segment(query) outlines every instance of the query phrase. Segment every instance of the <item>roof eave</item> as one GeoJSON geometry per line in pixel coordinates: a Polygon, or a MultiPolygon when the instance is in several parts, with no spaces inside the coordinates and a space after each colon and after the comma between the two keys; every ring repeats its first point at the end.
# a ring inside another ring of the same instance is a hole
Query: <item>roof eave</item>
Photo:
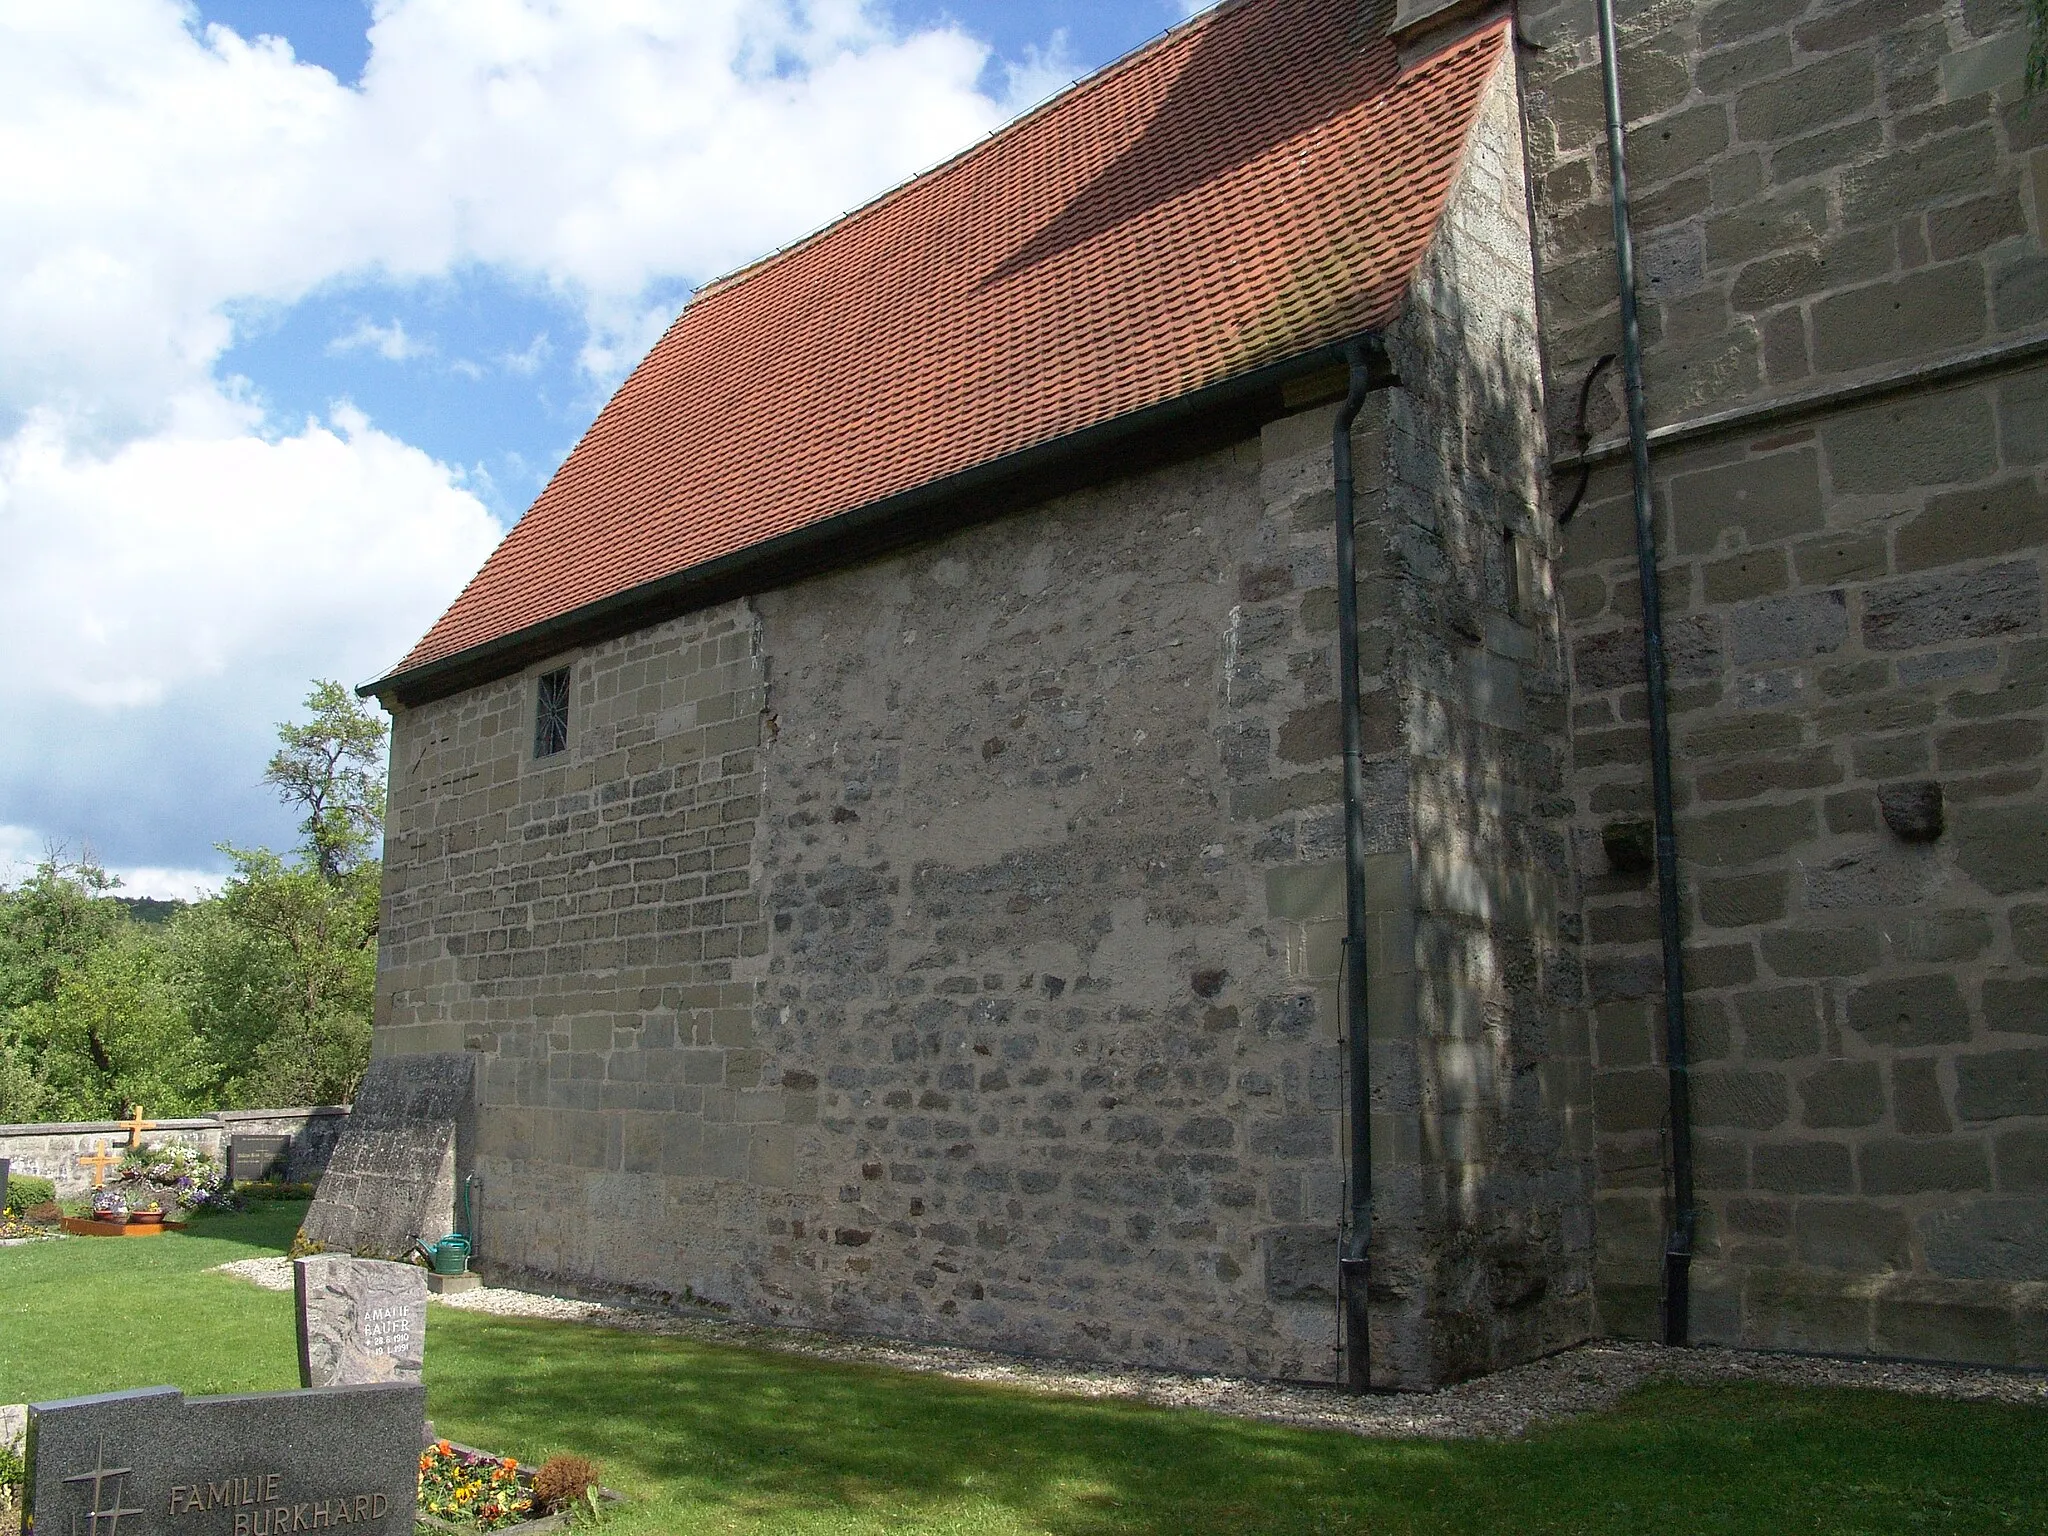
{"type": "Polygon", "coordinates": [[[1348,348],[1380,338],[1377,326],[1156,404],[984,463],[616,593],[494,639],[360,685],[356,694],[411,708],[502,677],[565,651],[610,639],[733,597],[761,591],[1000,516],[1026,503],[1133,471],[1141,457],[1152,464],[1177,455],[1158,453],[1169,437],[1186,450],[1189,432],[1252,428],[1314,403],[1312,399],[1288,400],[1288,388],[1343,361],[1348,348]],[[1112,449],[1118,455],[1105,474],[1091,471],[1091,462],[1112,449]]]}

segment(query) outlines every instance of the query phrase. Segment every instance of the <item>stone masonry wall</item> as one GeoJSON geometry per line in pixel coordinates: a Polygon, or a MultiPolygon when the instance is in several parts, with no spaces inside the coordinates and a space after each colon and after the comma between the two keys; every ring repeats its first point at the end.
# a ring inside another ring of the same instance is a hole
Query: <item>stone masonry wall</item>
{"type": "MultiPolygon", "coordinates": [[[[2001,0],[1727,1],[1626,8],[1625,73],[1653,427],[1802,390],[1822,396],[1800,414],[1711,434],[1657,453],[1655,488],[1669,638],[1703,1236],[1695,1276],[1694,1336],[1713,1342],[2048,1364],[2048,905],[2048,812],[2041,784],[2048,645],[2041,637],[2048,378],[2037,365],[1985,370],[1882,400],[1828,401],[1828,389],[2048,330],[2048,263],[2042,253],[2048,112],[2019,104],[2020,11],[2001,0]]],[[[1567,533],[1561,592],[1572,627],[1574,782],[1583,863],[1599,1133],[1597,1307],[1606,1333],[1655,1332],[1667,1154],[1653,881],[1608,863],[1605,835],[1648,815],[1639,622],[1626,468],[1603,467],[1567,533]]],[[[1527,31],[1548,50],[1526,57],[1553,432],[1562,446],[1585,368],[1616,341],[1591,5],[1525,6],[1527,31]]],[[[1595,435],[1613,431],[1615,397],[1596,394],[1595,435]]]]}
{"type": "MultiPolygon", "coordinates": [[[[1329,1380],[1336,1374],[1336,1248],[1344,1198],[1345,1061],[1337,994],[1343,888],[1329,407],[1313,393],[1254,440],[1052,502],[917,549],[669,623],[396,717],[377,1051],[473,1050],[483,1065],[477,1151],[483,1267],[595,1288],[628,1286],[768,1319],[1164,1366],[1329,1380]],[[533,678],[563,664],[574,676],[568,752],[532,760],[533,678]]],[[[1575,1341],[1587,1327],[1586,1091],[1560,813],[1561,658],[1536,494],[1528,247],[1511,72],[1504,71],[1399,353],[1409,388],[1378,400],[1358,426],[1367,657],[1377,1224],[1374,1347],[1383,1384],[1421,1386],[1575,1341]]]]}
{"type": "Polygon", "coordinates": [[[1373,949],[1376,1106],[1382,1109],[1375,1295],[1391,1314],[1421,1318],[1383,1348],[1427,1346],[1430,1359],[1400,1361],[1400,1380],[1448,1379],[1528,1358],[1585,1338],[1591,1323],[1591,1108],[1564,764],[1567,703],[1560,630],[1551,580],[1552,533],[1541,509],[1542,440],[1529,229],[1514,67],[1505,61],[1470,141],[1459,185],[1390,347],[1404,385],[1375,400],[1360,458],[1375,470],[1361,546],[1380,561],[1361,608],[1371,615],[1364,701],[1369,749],[1407,790],[1408,915],[1381,919],[1373,949]]]}

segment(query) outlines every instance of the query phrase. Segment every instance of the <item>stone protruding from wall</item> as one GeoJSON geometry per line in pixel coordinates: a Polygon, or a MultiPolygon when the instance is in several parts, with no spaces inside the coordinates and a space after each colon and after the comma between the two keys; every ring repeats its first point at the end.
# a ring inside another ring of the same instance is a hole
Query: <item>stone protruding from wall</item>
{"type": "Polygon", "coordinates": [[[351,1113],[303,1226],[304,1238],[329,1252],[395,1259],[407,1253],[415,1239],[437,1240],[455,1229],[458,1180],[466,1161],[475,1118],[475,1057],[459,1051],[373,1059],[360,1087],[351,1113]]]}

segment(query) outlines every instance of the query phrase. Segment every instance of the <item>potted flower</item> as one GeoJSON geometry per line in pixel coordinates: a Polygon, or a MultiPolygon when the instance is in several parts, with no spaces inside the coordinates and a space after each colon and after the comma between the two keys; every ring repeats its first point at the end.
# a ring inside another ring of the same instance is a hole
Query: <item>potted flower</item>
{"type": "Polygon", "coordinates": [[[92,1201],[92,1220],[114,1224],[125,1224],[128,1218],[128,1209],[125,1197],[117,1190],[102,1189],[94,1193],[92,1201]]]}
{"type": "Polygon", "coordinates": [[[165,1213],[162,1205],[154,1199],[146,1199],[129,1207],[127,1220],[129,1224],[140,1225],[161,1225],[165,1219],[165,1213]]]}

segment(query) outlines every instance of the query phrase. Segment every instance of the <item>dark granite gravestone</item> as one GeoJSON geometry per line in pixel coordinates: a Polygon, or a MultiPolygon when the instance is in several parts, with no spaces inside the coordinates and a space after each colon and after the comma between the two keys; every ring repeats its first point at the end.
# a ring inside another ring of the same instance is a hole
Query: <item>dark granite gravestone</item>
{"type": "Polygon", "coordinates": [[[475,1058],[466,1051],[373,1058],[303,1226],[304,1236],[329,1251],[392,1258],[408,1253],[415,1238],[436,1241],[454,1230],[458,1171],[467,1161],[474,1128],[475,1058]]]}
{"type": "Polygon", "coordinates": [[[294,1261],[301,1385],[311,1387],[420,1379],[425,1341],[426,1276],[423,1270],[406,1264],[323,1255],[294,1261]]]}
{"type": "Polygon", "coordinates": [[[355,1536],[413,1536],[425,1389],[413,1382],[287,1392],[189,1399],[168,1387],[30,1405],[27,1444],[28,1529],[45,1536],[282,1536],[288,1533],[347,1530],[355,1536]]]}
{"type": "Polygon", "coordinates": [[[285,1178],[293,1139],[287,1135],[237,1135],[229,1142],[229,1178],[234,1182],[257,1181],[285,1178]]]}
{"type": "Polygon", "coordinates": [[[5,1211],[9,1185],[11,1158],[0,1158],[0,1215],[4,1215],[5,1211]]]}

